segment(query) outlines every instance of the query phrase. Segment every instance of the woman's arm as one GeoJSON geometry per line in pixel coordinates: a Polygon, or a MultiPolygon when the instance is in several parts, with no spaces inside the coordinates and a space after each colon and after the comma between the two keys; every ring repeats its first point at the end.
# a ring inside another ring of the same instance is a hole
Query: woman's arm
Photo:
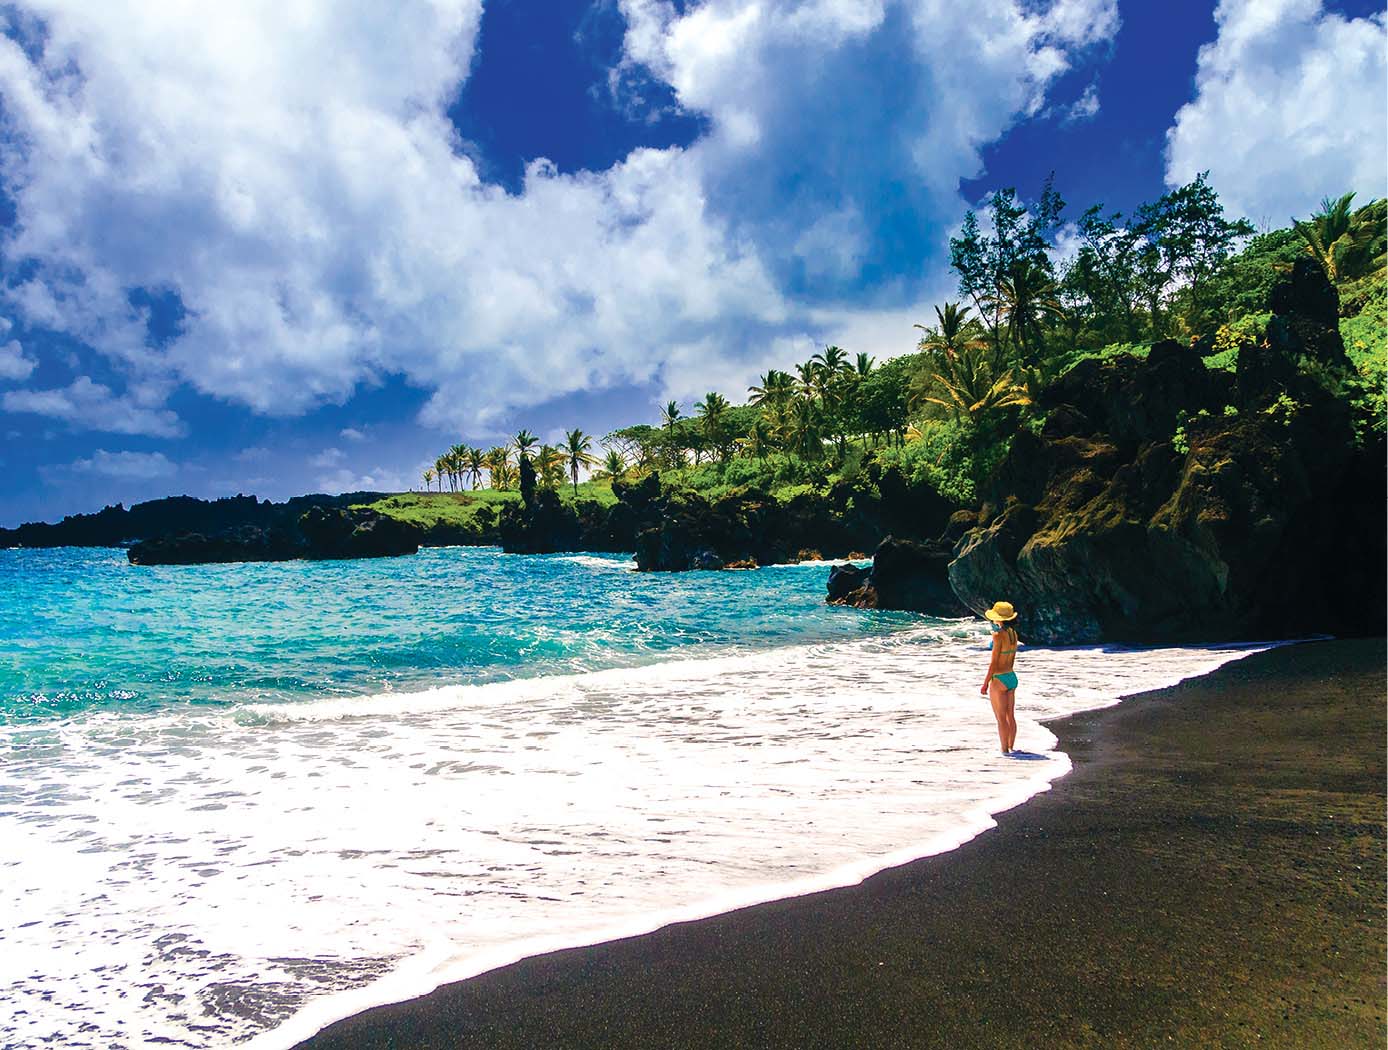
{"type": "Polygon", "coordinates": [[[998,657],[997,641],[999,637],[999,633],[995,632],[990,643],[991,654],[987,674],[980,689],[980,695],[986,695],[988,691],[988,686],[993,676],[995,669],[998,657]]]}

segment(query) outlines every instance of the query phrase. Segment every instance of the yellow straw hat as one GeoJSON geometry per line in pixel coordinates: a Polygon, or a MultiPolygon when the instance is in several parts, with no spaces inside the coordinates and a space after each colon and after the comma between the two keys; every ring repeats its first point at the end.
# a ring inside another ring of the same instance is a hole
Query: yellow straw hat
{"type": "Polygon", "coordinates": [[[1016,618],[1017,614],[1011,603],[1004,601],[997,601],[991,609],[985,611],[983,615],[991,621],[1000,623],[1010,621],[1016,618]]]}

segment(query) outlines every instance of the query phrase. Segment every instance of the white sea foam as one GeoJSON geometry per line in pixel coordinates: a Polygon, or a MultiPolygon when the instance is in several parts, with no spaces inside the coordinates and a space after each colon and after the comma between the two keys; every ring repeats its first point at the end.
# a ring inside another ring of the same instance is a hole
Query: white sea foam
{"type": "Polygon", "coordinates": [[[986,658],[976,629],[961,622],[878,638],[587,674],[297,704],[247,706],[234,713],[98,716],[4,730],[0,786],[0,863],[7,892],[0,898],[0,986],[10,1010],[0,1018],[0,1045],[123,1048],[164,1040],[186,1047],[249,1041],[258,1050],[286,1047],[330,1020],[375,1003],[404,998],[535,952],[603,939],[774,897],[854,882],[885,866],[950,848],[992,825],[992,814],[1024,800],[1070,768],[1039,720],[1113,702],[1117,697],[1206,672],[1251,648],[1029,650],[1022,658],[1018,746],[1043,757],[1021,762],[1000,757],[988,703],[978,694],[986,658]]]}
{"type": "Polygon", "coordinates": [[[630,559],[619,560],[614,558],[591,555],[578,554],[557,556],[556,560],[569,562],[592,568],[605,569],[620,571],[633,571],[637,568],[635,561],[630,559]]]}

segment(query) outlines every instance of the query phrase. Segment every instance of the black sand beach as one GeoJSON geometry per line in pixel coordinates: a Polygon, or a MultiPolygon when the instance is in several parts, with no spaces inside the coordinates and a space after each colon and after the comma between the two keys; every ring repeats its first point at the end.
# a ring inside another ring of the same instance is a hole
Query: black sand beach
{"type": "Polygon", "coordinates": [[[999,817],[999,827],[950,853],[886,871],[857,886],[768,904],[626,940],[536,958],[336,1023],[301,1047],[326,1048],[993,1047],[1372,1047],[1385,1045],[1385,642],[1357,640],[1311,643],[1252,656],[1197,680],[1051,725],[1076,768],[1052,790],[999,817]]]}

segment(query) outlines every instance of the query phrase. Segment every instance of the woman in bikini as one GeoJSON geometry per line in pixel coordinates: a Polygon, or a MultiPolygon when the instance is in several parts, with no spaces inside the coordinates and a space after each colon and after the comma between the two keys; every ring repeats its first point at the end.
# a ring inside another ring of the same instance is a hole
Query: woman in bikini
{"type": "Polygon", "coordinates": [[[1015,692],[1018,682],[1014,667],[1016,653],[1020,643],[1015,629],[1009,625],[1018,616],[1010,602],[999,601],[983,615],[993,623],[993,635],[988,673],[979,694],[989,696],[996,719],[1003,754],[1009,754],[1014,748],[1017,729],[1014,712],[1015,692]]]}

